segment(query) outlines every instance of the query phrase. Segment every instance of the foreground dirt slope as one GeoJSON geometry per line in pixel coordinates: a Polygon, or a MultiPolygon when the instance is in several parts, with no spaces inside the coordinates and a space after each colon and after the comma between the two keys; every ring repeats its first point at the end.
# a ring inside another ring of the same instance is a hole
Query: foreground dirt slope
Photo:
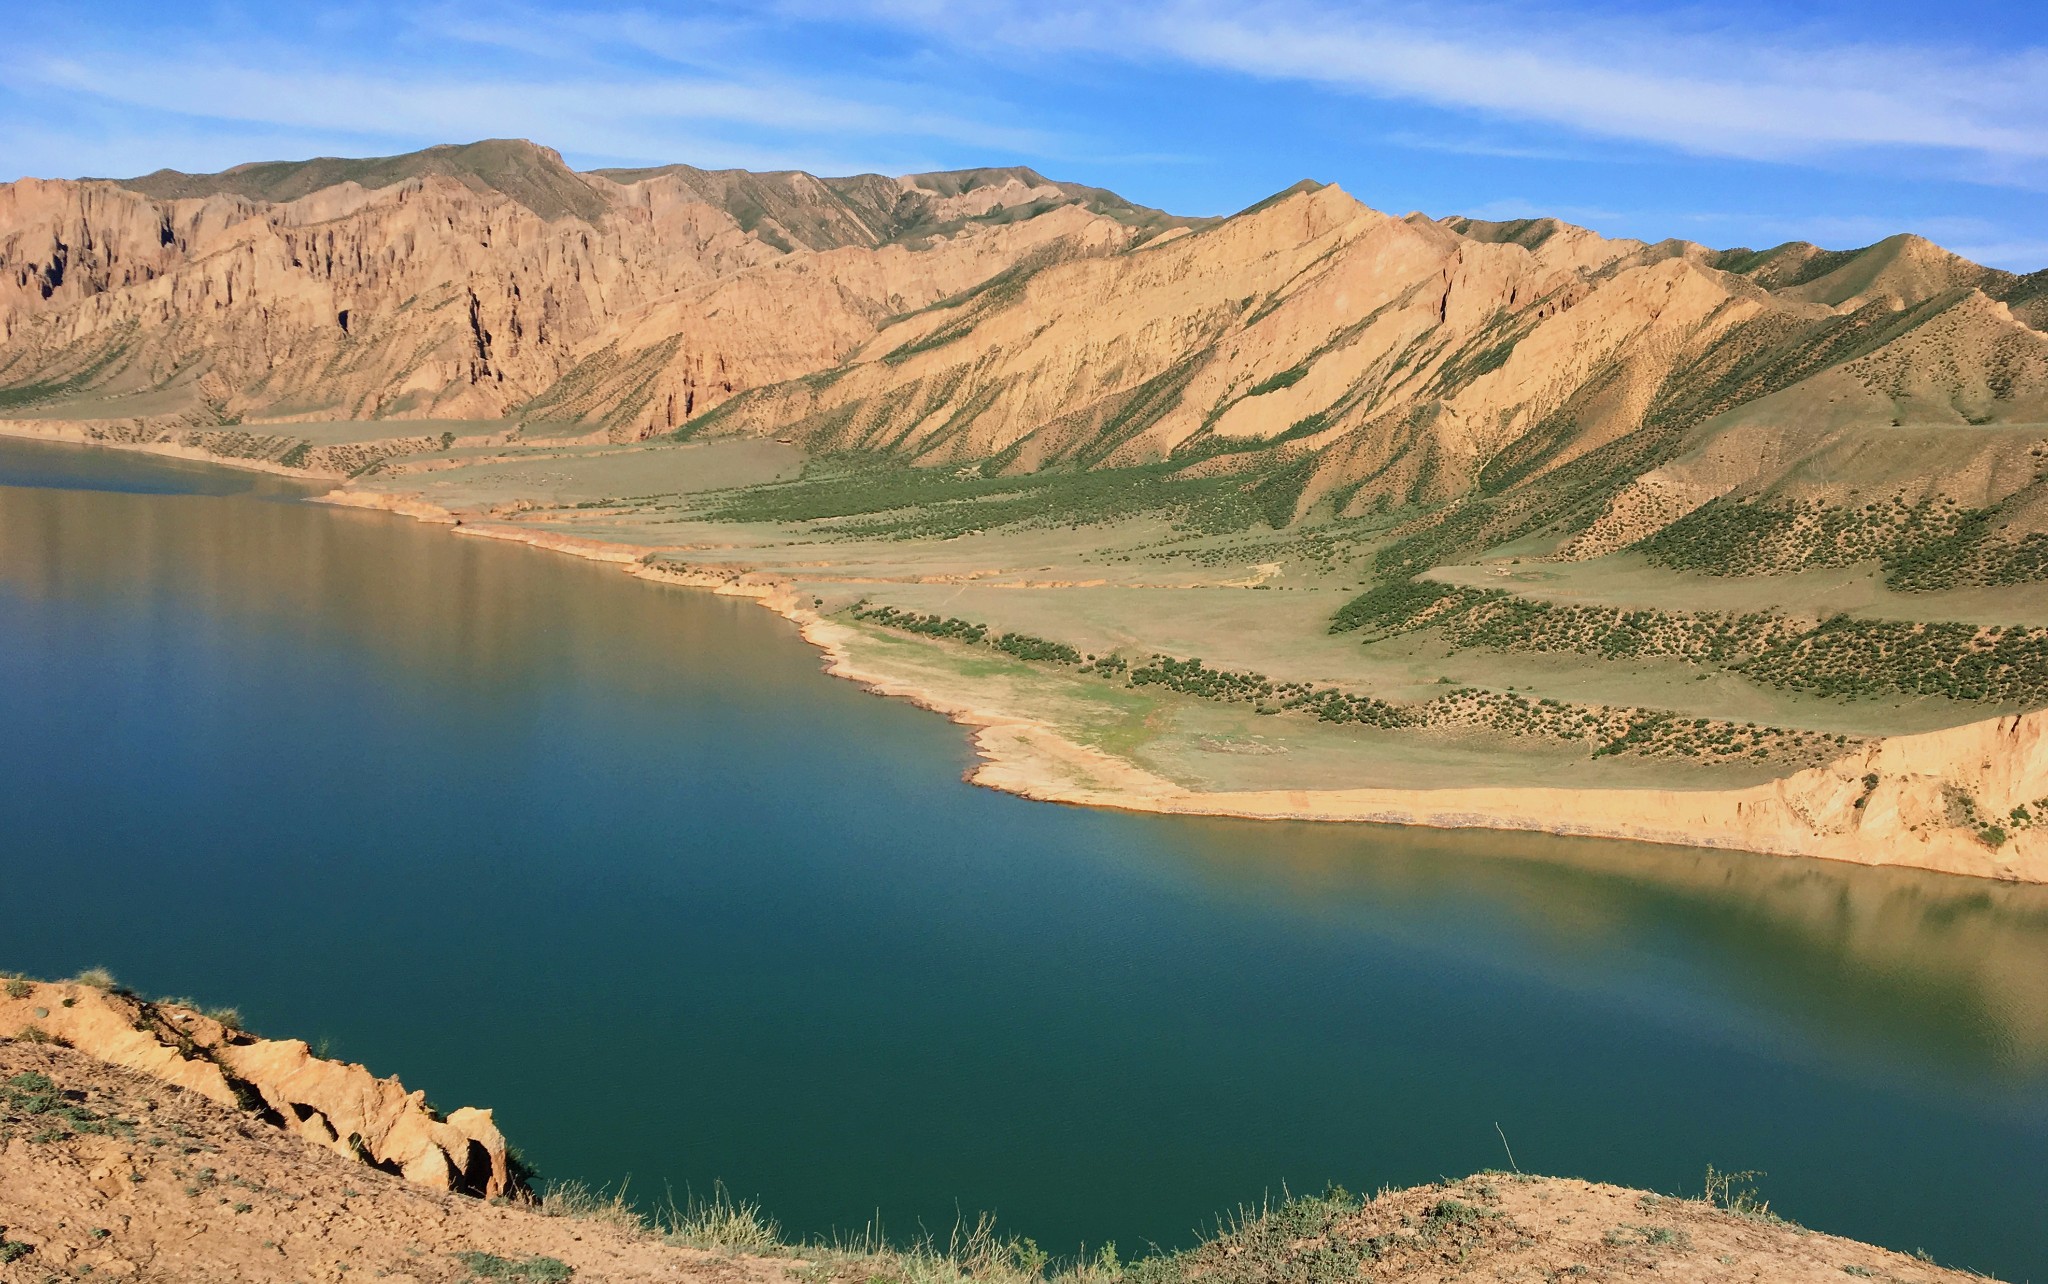
{"type": "Polygon", "coordinates": [[[84,1276],[155,1281],[297,1281],[374,1278],[396,1281],[457,1281],[474,1275],[458,1253],[487,1253],[515,1262],[541,1255],[557,1259],[591,1280],[777,1279],[778,1270],[714,1261],[704,1254],[648,1242],[599,1224],[546,1218],[529,1210],[428,1189],[364,1166],[205,1097],[58,1046],[0,1042],[0,1081],[12,1084],[0,1148],[0,1229],[12,1260],[0,1266],[0,1279],[12,1283],[84,1276]],[[95,1116],[82,1127],[32,1109],[20,1077],[41,1075],[53,1082],[65,1109],[95,1116]]]}
{"type": "MultiPolygon", "coordinates": [[[[669,1243],[650,1232],[429,1190],[364,1166],[203,1096],[53,1044],[4,1041],[0,1050],[0,1281],[17,1284],[83,1276],[180,1283],[373,1279],[427,1282],[495,1278],[613,1281],[681,1280],[777,1284],[792,1279],[901,1279],[901,1259],[790,1250],[787,1255],[717,1254],[669,1243]]],[[[1895,1253],[1700,1203],[1578,1181],[1494,1175],[1385,1194],[1363,1205],[1303,1200],[1211,1244],[1162,1261],[1084,1272],[1093,1282],[1303,1279],[1405,1281],[1586,1279],[1838,1281],[1846,1276],[1922,1284],[1978,1278],[1895,1253]]]]}
{"type": "Polygon", "coordinates": [[[444,1118],[427,1106],[422,1092],[407,1092],[396,1078],[378,1079],[362,1066],[316,1057],[302,1040],[267,1040],[240,1031],[231,1012],[225,1021],[181,1003],[147,1001],[112,985],[77,981],[46,983],[8,977],[0,991],[0,1038],[58,1042],[120,1067],[144,1073],[222,1104],[248,1109],[315,1144],[404,1177],[416,1185],[488,1196],[506,1194],[512,1181],[506,1143],[487,1110],[461,1108],[444,1118]]]}

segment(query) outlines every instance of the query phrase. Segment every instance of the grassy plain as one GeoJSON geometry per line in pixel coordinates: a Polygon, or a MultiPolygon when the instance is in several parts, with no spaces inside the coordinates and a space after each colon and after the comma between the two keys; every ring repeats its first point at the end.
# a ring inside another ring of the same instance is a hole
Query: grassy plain
{"type": "MultiPolygon", "coordinates": [[[[1433,627],[1372,639],[1331,629],[1340,609],[1376,582],[1372,556],[1392,541],[1399,519],[1302,522],[1276,531],[1224,487],[1165,488],[1149,475],[1004,478],[973,470],[914,472],[858,460],[806,460],[792,447],[759,438],[620,446],[553,437],[537,426],[498,444],[391,460],[350,489],[427,501],[471,523],[497,523],[634,547],[671,566],[774,575],[848,630],[846,645],[859,666],[997,713],[1046,724],[1071,740],[1190,788],[1210,790],[1503,785],[1715,789],[1748,786],[1820,761],[1855,740],[1971,722],[2008,706],[1891,691],[1848,699],[1789,690],[1747,677],[1738,666],[1649,655],[1620,657],[1460,645],[1433,627]],[[983,643],[920,635],[853,617],[883,606],[1063,645],[1123,668],[1019,660],[983,643]],[[1229,699],[1131,683],[1127,669],[1160,655],[1285,689],[1271,698],[1229,699]],[[1286,696],[1298,688],[1413,711],[1412,726],[1329,720],[1286,696]],[[1549,710],[1594,711],[1607,730],[1561,733],[1549,710]],[[1483,718],[1444,702],[1458,692],[1495,702],[1483,718]],[[1656,733],[1617,734],[1633,720],[1656,733]]],[[[2028,625],[2048,622],[2040,595],[1991,588],[1915,594],[1886,589],[1874,567],[1848,567],[1769,577],[1716,577],[1664,570],[1629,552],[1583,562],[1544,562],[1506,550],[1429,572],[1433,582],[1503,590],[1535,601],[1669,612],[1762,613],[1816,621],[1840,611],[1872,618],[2028,625]]]]}

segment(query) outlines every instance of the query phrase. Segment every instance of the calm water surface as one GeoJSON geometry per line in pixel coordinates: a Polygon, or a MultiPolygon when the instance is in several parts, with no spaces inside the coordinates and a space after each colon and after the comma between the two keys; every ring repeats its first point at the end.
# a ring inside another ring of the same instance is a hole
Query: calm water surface
{"type": "Polygon", "coordinates": [[[1049,1246],[1181,1244],[1216,1211],[1271,1191],[1407,1183],[1504,1164],[1497,1121],[1523,1168],[1677,1191],[1696,1190],[1705,1165],[1766,1170],[1762,1191],[1795,1220],[2018,1279],[2048,1276],[2048,893],[1972,881],[1793,861],[1522,837],[1133,817],[1024,802],[964,785],[965,737],[941,719],[826,677],[787,624],[751,605],[637,582],[605,568],[370,515],[300,504],[284,484],[49,447],[0,446],[0,966],[47,976],[101,963],[145,990],[239,1005],[257,1030],[311,1038],[452,1104],[486,1103],[543,1174],[680,1191],[722,1179],[805,1233],[883,1221],[902,1233],[984,1209],[1049,1246]]]}

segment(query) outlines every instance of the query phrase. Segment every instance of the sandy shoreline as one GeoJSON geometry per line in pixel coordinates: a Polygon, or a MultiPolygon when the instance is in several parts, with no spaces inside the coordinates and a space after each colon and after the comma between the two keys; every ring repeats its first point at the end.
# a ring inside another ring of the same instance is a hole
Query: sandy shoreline
{"type": "MultiPolygon", "coordinates": [[[[646,561],[662,547],[615,543],[501,522],[479,521],[411,497],[336,489],[310,502],[393,513],[471,537],[503,540],[615,565],[640,578],[752,599],[790,620],[825,657],[824,670],[884,696],[908,701],[970,728],[979,762],[965,777],[974,784],[1041,801],[1161,814],[1523,831],[1908,867],[2009,881],[2048,883],[2048,826],[2020,829],[1995,848],[1980,838],[1977,816],[2004,817],[2012,808],[2048,799],[2048,710],[1871,742],[1826,765],[1754,786],[1722,790],[1479,787],[1204,791],[1186,788],[1133,763],[1074,742],[1043,722],[987,707],[959,693],[935,691],[859,662],[851,646],[855,631],[820,614],[783,579],[743,567],[681,569],[646,561]],[[1958,794],[1975,801],[1959,825],[1958,794]]],[[[95,446],[323,482],[339,481],[259,460],[224,458],[170,443],[111,441],[62,425],[0,420],[0,436],[95,446]]]]}
{"type": "Polygon", "coordinates": [[[313,502],[386,511],[449,527],[455,534],[514,542],[616,565],[637,577],[751,599],[793,621],[804,639],[824,653],[826,672],[937,713],[970,728],[979,763],[965,777],[974,784],[1041,801],[1162,814],[1524,831],[1909,867],[2008,881],[2048,883],[2048,828],[2023,829],[1995,848],[1953,820],[1960,789],[1991,817],[2048,796],[2048,710],[1872,742],[1832,763],[1748,788],[1719,790],[1474,787],[1207,792],[1186,788],[1126,761],[1074,742],[1045,723],[979,705],[957,694],[936,692],[857,661],[850,646],[855,631],[818,613],[785,580],[743,568],[681,570],[644,561],[660,547],[621,544],[500,523],[477,523],[420,500],[339,490],[313,502]]]}
{"type": "Polygon", "coordinates": [[[313,484],[332,484],[342,479],[340,474],[314,472],[261,459],[218,455],[199,447],[164,441],[126,441],[93,434],[84,424],[58,420],[0,419],[0,438],[99,448],[291,478],[313,484]]]}

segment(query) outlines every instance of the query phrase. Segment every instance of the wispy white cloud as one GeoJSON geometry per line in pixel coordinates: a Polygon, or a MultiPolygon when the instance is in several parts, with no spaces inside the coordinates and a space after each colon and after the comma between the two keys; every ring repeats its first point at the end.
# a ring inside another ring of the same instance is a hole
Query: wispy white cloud
{"type": "Polygon", "coordinates": [[[1029,129],[960,119],[949,115],[821,94],[790,83],[747,83],[678,77],[469,78],[293,68],[280,70],[195,58],[157,59],[101,56],[89,62],[65,58],[23,58],[10,69],[15,81],[129,106],[222,120],[294,127],[343,128],[360,133],[466,138],[513,133],[549,139],[566,148],[617,149],[654,134],[654,127],[679,122],[709,122],[822,136],[868,135],[933,139],[1012,149],[1043,145],[1043,136],[1029,129]]]}
{"type": "Polygon", "coordinates": [[[2048,269],[2048,240],[2035,239],[2031,240],[2006,240],[1981,243],[1959,242],[1947,246],[1956,254],[1981,264],[2023,274],[2048,269]]]}
{"type": "Polygon", "coordinates": [[[1158,190],[1133,197],[1187,209],[1232,209],[1258,194],[1241,187],[1310,173],[1352,184],[1363,197],[1499,218],[1551,214],[1617,234],[1763,244],[1795,238],[1852,246],[1907,228],[2001,267],[2043,262],[2030,189],[2048,190],[2048,49],[1889,45],[1822,29],[1715,28],[1695,7],[1652,20],[1595,19],[1543,0],[1075,0],[526,0],[482,9],[450,0],[330,0],[272,23],[228,0],[177,12],[158,27],[100,21],[57,0],[28,0],[44,40],[0,51],[0,177],[218,168],[251,158],[384,153],[476,137],[522,135],[555,146],[580,164],[690,163],[830,172],[905,172],[1013,158],[1120,187],[1145,172],[1158,190]],[[1714,158],[1804,163],[1858,176],[1834,195],[1812,190],[1816,218],[1783,208],[1795,189],[1702,188],[1696,175],[1758,173],[1714,158]],[[1250,143],[1306,100],[1332,135],[1250,143]],[[2002,218],[1915,218],[1879,213],[1818,215],[1831,202],[1838,209],[1976,209],[2002,218]],[[1153,113],[1124,86],[1157,83],[1199,106],[1153,113]],[[1505,184],[1542,200],[1501,199],[1505,184]]]}
{"type": "Polygon", "coordinates": [[[512,52],[551,61],[578,60],[598,64],[622,52],[644,55],[682,66],[703,68],[749,56],[752,40],[760,34],[761,25],[730,12],[676,17],[637,8],[614,10],[552,10],[525,5],[495,8],[486,17],[470,6],[429,5],[401,16],[411,29],[426,36],[512,52]]]}
{"type": "Polygon", "coordinates": [[[937,168],[948,153],[1045,155],[1058,140],[999,106],[956,97],[943,101],[885,80],[826,75],[776,62],[760,20],[741,7],[679,20],[642,10],[499,9],[483,20],[473,9],[441,5],[391,14],[361,7],[329,6],[306,15],[319,40],[285,39],[234,23],[189,25],[177,35],[149,38],[131,30],[76,24],[43,47],[0,51],[0,131],[20,141],[1,149],[10,173],[121,173],[141,162],[194,167],[327,151],[366,154],[483,137],[524,136],[591,163],[656,163],[683,159],[702,165],[808,169],[830,173],[937,168]]]}
{"type": "Polygon", "coordinates": [[[1456,213],[1486,221],[1506,221],[1548,217],[1588,226],[1612,222],[1626,218],[1625,214],[1605,208],[1573,205],[1546,205],[1521,197],[1500,198],[1456,213]]]}
{"type": "Polygon", "coordinates": [[[1457,2],[1423,8],[1383,1],[1339,6],[1323,0],[1168,0],[1164,3],[1090,4],[1067,0],[872,0],[869,13],[935,36],[972,45],[1041,53],[1089,52],[1111,57],[1159,59],[1346,90],[1693,153],[1761,160],[1798,160],[1873,149],[1923,151],[1976,157],[1980,175],[2033,182],[2048,174],[2048,49],[1978,51],[1828,40],[1812,33],[1727,32],[1642,21],[1576,19],[1566,12],[1457,2]]]}
{"type": "Polygon", "coordinates": [[[1385,142],[1406,149],[1446,154],[1537,161],[1583,160],[1591,158],[1586,151],[1560,147],[1498,142],[1480,138],[1445,136],[1409,130],[1396,130],[1385,135],[1385,142]]]}

